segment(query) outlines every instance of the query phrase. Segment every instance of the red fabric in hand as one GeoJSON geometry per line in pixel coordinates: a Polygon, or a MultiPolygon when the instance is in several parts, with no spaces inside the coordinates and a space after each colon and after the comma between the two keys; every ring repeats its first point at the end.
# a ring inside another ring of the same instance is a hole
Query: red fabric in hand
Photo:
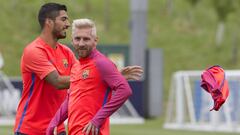
{"type": "Polygon", "coordinates": [[[224,69],[217,65],[214,66],[213,66],[204,70],[201,76],[202,80],[201,81],[201,87],[209,93],[211,94],[212,98],[214,101],[214,105],[212,109],[209,111],[215,110],[217,112],[224,103],[229,95],[229,88],[227,80],[225,78],[225,74],[224,69]]]}

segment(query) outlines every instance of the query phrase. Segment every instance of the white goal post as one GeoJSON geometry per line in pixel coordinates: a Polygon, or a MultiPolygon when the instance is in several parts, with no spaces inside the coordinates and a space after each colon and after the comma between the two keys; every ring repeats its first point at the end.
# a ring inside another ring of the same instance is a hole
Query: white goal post
{"type": "Polygon", "coordinates": [[[200,87],[201,81],[201,75],[202,71],[178,71],[172,76],[171,85],[169,93],[169,99],[167,108],[166,119],[164,124],[164,128],[171,129],[197,130],[200,131],[213,131],[236,132],[240,132],[240,70],[226,70],[225,73],[229,84],[230,94],[228,98],[223,105],[219,111],[209,111],[213,106],[213,101],[210,95],[204,90],[200,87]]]}

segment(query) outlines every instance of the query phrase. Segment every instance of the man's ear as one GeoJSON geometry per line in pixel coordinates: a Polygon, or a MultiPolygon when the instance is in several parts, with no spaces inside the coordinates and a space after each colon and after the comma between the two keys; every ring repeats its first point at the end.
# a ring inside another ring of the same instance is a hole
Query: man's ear
{"type": "Polygon", "coordinates": [[[95,44],[94,46],[96,47],[98,43],[99,38],[97,37],[95,37],[94,41],[95,41],[94,45],[95,44]]]}
{"type": "Polygon", "coordinates": [[[95,37],[95,42],[98,42],[99,38],[97,37],[95,37]]]}
{"type": "Polygon", "coordinates": [[[71,39],[71,43],[73,46],[73,36],[71,39]]]}
{"type": "Polygon", "coordinates": [[[46,18],[45,22],[46,26],[50,27],[51,26],[53,25],[53,20],[48,18],[46,18]]]}

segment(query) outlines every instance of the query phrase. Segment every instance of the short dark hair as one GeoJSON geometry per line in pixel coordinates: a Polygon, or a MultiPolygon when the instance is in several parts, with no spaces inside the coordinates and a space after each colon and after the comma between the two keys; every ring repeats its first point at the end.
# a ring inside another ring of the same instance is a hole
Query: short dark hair
{"type": "Polygon", "coordinates": [[[43,5],[39,11],[38,18],[39,23],[41,27],[42,30],[44,26],[44,24],[46,19],[49,18],[53,20],[55,20],[55,18],[59,15],[59,11],[62,10],[63,10],[67,11],[67,7],[64,5],[56,3],[47,3],[43,5]]]}

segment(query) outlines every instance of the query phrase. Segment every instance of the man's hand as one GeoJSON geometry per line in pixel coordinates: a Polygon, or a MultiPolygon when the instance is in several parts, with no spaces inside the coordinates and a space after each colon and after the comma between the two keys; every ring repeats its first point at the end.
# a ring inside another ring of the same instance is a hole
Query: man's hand
{"type": "Polygon", "coordinates": [[[98,128],[91,122],[89,122],[84,128],[82,131],[84,133],[86,134],[84,135],[90,135],[89,133],[91,132],[92,134],[91,135],[98,135],[99,133],[99,128],[98,128]]]}
{"type": "Polygon", "coordinates": [[[128,80],[140,80],[141,76],[142,78],[143,70],[141,66],[126,66],[128,67],[124,67],[124,68],[120,70],[121,74],[128,80]]]}
{"type": "Polygon", "coordinates": [[[57,135],[57,127],[48,127],[46,131],[46,135],[57,135]]]}
{"type": "Polygon", "coordinates": [[[53,134],[56,135],[57,135],[57,127],[55,127],[54,130],[53,134]]]}

